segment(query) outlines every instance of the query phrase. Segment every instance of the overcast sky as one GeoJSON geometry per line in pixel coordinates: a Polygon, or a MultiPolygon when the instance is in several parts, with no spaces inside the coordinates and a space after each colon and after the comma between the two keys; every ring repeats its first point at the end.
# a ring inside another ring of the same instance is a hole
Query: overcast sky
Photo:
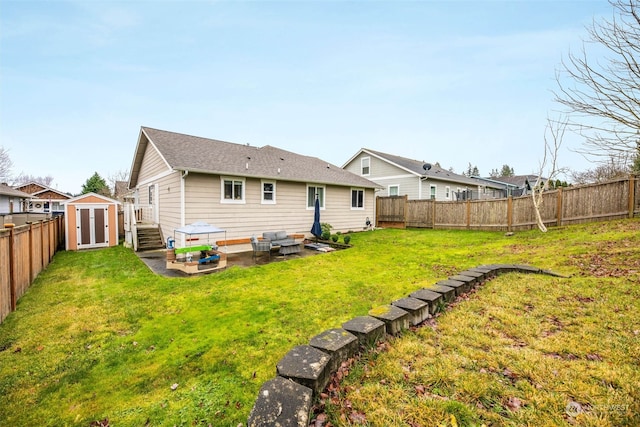
{"type": "MultiPolygon", "coordinates": [[[[362,147],[435,163],[461,174],[471,162],[484,176],[508,163],[519,175],[538,171],[546,120],[561,107],[552,101],[556,73],[562,57],[581,48],[592,20],[613,15],[606,0],[554,1],[208,1],[58,1],[0,0],[0,142],[12,158],[14,174],[53,175],[53,188],[76,194],[95,171],[105,178],[130,169],[140,125],[255,146],[269,145],[319,158],[341,166],[362,147]]],[[[579,171],[592,165],[569,150],[581,141],[568,134],[558,163],[579,171]]]]}

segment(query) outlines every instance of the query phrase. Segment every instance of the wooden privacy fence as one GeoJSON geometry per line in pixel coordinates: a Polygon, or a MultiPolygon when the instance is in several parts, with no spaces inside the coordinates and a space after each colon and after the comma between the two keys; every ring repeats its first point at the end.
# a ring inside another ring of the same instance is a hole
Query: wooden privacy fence
{"type": "Polygon", "coordinates": [[[57,250],[64,247],[64,216],[59,216],[45,221],[32,223],[12,228],[0,229],[0,324],[8,314],[15,310],[18,299],[25,293],[33,281],[42,270],[48,266],[57,250]]]}
{"type": "MultiPolygon", "coordinates": [[[[537,227],[531,195],[515,198],[484,200],[471,200],[455,202],[428,200],[408,200],[407,196],[377,197],[376,202],[376,226],[381,227],[402,228],[406,227],[511,231],[525,230],[537,227]]],[[[633,175],[626,179],[598,184],[562,188],[544,193],[541,214],[544,223],[549,227],[596,221],[616,219],[640,215],[640,178],[633,175]]]]}

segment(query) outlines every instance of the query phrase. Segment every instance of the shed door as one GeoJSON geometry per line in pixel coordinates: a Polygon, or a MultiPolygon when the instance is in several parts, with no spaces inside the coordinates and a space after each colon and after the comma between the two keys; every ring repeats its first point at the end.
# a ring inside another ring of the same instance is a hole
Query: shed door
{"type": "Polygon", "coordinates": [[[108,206],[86,206],[78,205],[76,209],[77,239],[78,243],[78,249],[101,247],[109,246],[109,242],[108,206]]]}

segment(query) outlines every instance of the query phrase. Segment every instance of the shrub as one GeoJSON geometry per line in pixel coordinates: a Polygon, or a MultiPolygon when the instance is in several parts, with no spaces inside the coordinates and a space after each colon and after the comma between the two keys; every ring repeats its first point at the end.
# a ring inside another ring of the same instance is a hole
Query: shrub
{"type": "Polygon", "coordinates": [[[339,237],[338,235],[333,235],[332,234],[331,239],[333,242],[337,242],[339,237]]]}
{"type": "Polygon", "coordinates": [[[326,223],[320,223],[322,232],[321,237],[324,240],[329,240],[331,235],[331,230],[332,226],[330,224],[326,223]]]}
{"type": "Polygon", "coordinates": [[[348,245],[351,239],[351,236],[349,235],[344,235],[343,239],[345,244],[348,245]]]}

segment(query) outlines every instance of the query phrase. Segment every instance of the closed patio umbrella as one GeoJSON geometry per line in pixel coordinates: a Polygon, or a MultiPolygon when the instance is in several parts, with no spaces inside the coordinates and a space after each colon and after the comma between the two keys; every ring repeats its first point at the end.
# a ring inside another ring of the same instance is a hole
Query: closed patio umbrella
{"type": "Polygon", "coordinates": [[[314,216],[314,221],[312,227],[310,231],[316,238],[316,241],[322,234],[322,229],[320,223],[320,205],[318,197],[317,196],[315,201],[314,216]]]}

